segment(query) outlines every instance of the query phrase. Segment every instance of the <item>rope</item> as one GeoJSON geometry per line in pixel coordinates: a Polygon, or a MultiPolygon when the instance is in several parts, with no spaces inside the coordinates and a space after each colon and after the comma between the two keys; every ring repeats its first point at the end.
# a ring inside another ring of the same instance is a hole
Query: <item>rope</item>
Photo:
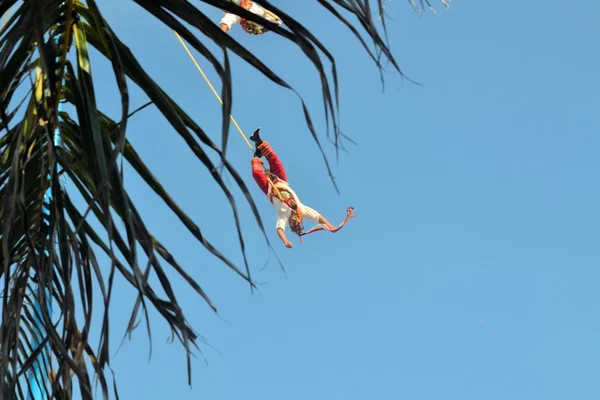
{"type": "MultiPolygon", "coordinates": [[[[217,99],[223,106],[223,102],[222,100],[209,80],[202,69],[199,65],[178,33],[174,31],[175,34],[188,54],[198,70],[201,74],[210,88],[217,99]]],[[[252,152],[254,151],[253,147],[232,115],[230,115],[230,118],[236,128],[252,152]]]]}
{"type": "Polygon", "coordinates": [[[9,13],[10,10],[7,10],[4,15],[2,23],[0,27],[0,31],[3,30],[4,27],[7,22],[8,17],[9,13]]]}
{"type": "MultiPolygon", "coordinates": [[[[223,105],[223,101],[222,100],[204,72],[193,56],[184,42],[178,33],[174,31],[175,34],[200,73],[208,85],[219,102],[223,105]]],[[[254,148],[232,115],[230,113],[230,118],[234,125],[237,129],[239,133],[252,152],[254,152],[254,148]]],[[[284,202],[284,200],[280,192],[267,174],[266,177],[273,190],[274,190],[281,201],[284,202]]]]}

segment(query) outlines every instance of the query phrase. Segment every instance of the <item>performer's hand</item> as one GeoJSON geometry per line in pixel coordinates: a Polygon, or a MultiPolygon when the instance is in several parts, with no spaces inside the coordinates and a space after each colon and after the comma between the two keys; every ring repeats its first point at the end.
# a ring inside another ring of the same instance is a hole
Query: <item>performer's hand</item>
{"type": "Polygon", "coordinates": [[[227,32],[229,29],[229,27],[225,24],[220,24],[220,27],[223,32],[227,32]]]}
{"type": "Polygon", "coordinates": [[[285,242],[285,246],[288,248],[292,248],[292,243],[286,240],[285,242]]]}
{"type": "Polygon", "coordinates": [[[354,210],[354,208],[352,207],[348,207],[347,210],[347,218],[350,219],[356,218],[357,216],[353,214],[354,210]]]}

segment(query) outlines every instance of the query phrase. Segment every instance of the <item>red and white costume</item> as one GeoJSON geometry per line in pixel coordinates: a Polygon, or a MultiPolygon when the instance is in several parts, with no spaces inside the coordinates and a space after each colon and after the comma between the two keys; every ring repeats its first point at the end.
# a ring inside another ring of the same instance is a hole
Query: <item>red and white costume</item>
{"type": "MultiPolygon", "coordinates": [[[[287,175],[280,160],[267,141],[263,141],[258,147],[268,162],[271,173],[278,177],[272,180],[274,185],[286,202],[290,197],[295,200],[299,212],[302,217],[315,222],[319,224],[320,215],[317,211],[301,203],[296,193],[292,190],[287,182],[287,175]]],[[[266,176],[263,170],[263,164],[259,158],[252,158],[251,162],[252,166],[252,173],[253,177],[260,188],[268,197],[275,209],[276,213],[276,229],[281,228],[284,232],[292,212],[291,208],[280,200],[277,194],[270,185],[266,176]]]]}
{"type": "MultiPolygon", "coordinates": [[[[274,14],[267,12],[265,9],[249,0],[232,0],[232,2],[253,13],[277,25],[281,25],[282,21],[278,18],[274,18],[274,14]]],[[[225,15],[221,20],[220,23],[226,25],[230,29],[234,24],[240,23],[241,27],[248,33],[252,34],[263,33],[256,30],[256,23],[249,21],[227,11],[225,15]]]]}

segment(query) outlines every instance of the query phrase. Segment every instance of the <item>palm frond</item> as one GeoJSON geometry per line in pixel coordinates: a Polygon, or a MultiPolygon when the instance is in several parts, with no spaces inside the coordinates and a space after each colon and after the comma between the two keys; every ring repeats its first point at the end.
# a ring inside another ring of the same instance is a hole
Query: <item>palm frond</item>
{"type": "MultiPolygon", "coordinates": [[[[434,14],[438,14],[436,10],[430,2],[429,0],[408,0],[414,10],[421,19],[424,15],[425,9],[425,4],[434,14]]],[[[450,6],[451,0],[440,0],[444,7],[449,8],[450,6]]]]}
{"type": "MultiPolygon", "coordinates": [[[[151,77],[103,16],[97,1],[55,0],[0,1],[0,15],[12,10],[0,32],[0,219],[2,314],[0,329],[0,395],[2,399],[22,399],[38,387],[50,398],[70,399],[76,390],[82,399],[93,399],[92,381],[99,382],[103,398],[110,398],[107,372],[110,368],[109,318],[115,275],[123,278],[137,295],[125,333],[133,332],[142,313],[150,340],[149,307],[153,308],[169,326],[187,353],[188,377],[191,383],[191,352],[199,346],[199,335],[188,322],[169,278],[170,273],[183,278],[213,311],[217,310],[206,291],[150,230],[124,185],[122,168],[117,160],[125,160],[205,249],[253,288],[236,199],[210,156],[217,155],[248,203],[265,240],[269,243],[261,217],[243,178],[227,159],[229,116],[233,99],[229,54],[237,55],[271,81],[296,93],[309,130],[319,147],[331,178],[331,169],[306,104],[296,90],[231,35],[222,32],[212,20],[188,0],[134,0],[137,5],[184,38],[214,69],[222,82],[223,107],[221,144],[217,144],[151,77]],[[237,266],[205,236],[201,229],[166,190],[127,139],[128,120],[136,111],[130,113],[129,84],[141,89],[206,170],[230,203],[245,267],[237,266]],[[111,120],[98,106],[90,47],[111,63],[121,104],[120,121],[111,120]],[[198,31],[219,48],[223,62],[193,33],[198,31]],[[100,326],[92,325],[92,314],[102,307],[100,326]],[[99,338],[97,344],[90,343],[90,332],[99,338]],[[63,175],[69,178],[68,188],[60,182],[63,175]],[[101,265],[100,257],[108,259],[110,265],[101,265]],[[60,132],[60,143],[55,141],[55,132],[60,132]],[[100,294],[101,304],[91,301],[100,294]],[[74,197],[83,198],[83,207],[74,197]]],[[[267,0],[255,0],[284,19],[285,26],[276,26],[226,0],[200,0],[205,3],[263,25],[298,48],[312,64],[319,75],[328,139],[333,128],[333,141],[339,149],[339,113],[337,65],[327,46],[291,15],[267,0]]],[[[398,73],[402,73],[388,46],[385,20],[373,16],[383,14],[384,0],[316,0],[321,7],[351,31],[381,71],[384,57],[398,73]]]]}

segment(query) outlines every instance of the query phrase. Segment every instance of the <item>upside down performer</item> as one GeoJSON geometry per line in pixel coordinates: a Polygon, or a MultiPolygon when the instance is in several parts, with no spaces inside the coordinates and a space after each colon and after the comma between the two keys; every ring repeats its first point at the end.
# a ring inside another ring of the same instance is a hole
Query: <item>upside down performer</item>
{"type": "MultiPolygon", "coordinates": [[[[225,15],[220,22],[220,27],[223,32],[228,32],[232,27],[234,25],[238,23],[247,33],[256,35],[264,33],[268,31],[268,29],[259,25],[255,22],[244,19],[232,13],[225,11],[225,15]]],[[[249,0],[230,0],[230,1],[247,10],[277,25],[281,25],[282,21],[278,16],[249,0]]]]}
{"type": "Polygon", "coordinates": [[[301,240],[304,235],[320,230],[327,230],[334,233],[340,230],[350,218],[356,218],[352,214],[353,208],[348,206],[346,218],[338,227],[333,226],[330,222],[317,211],[300,202],[296,193],[292,190],[287,182],[287,176],[282,164],[278,157],[267,141],[261,141],[258,128],[250,138],[256,145],[256,150],[254,156],[251,160],[253,178],[275,208],[276,214],[276,227],[278,235],[288,249],[293,246],[285,234],[285,229],[288,225],[292,232],[298,235],[301,240]],[[302,221],[305,218],[320,224],[305,232],[302,221]],[[263,171],[262,155],[266,158],[269,164],[269,170],[263,171]]]}

